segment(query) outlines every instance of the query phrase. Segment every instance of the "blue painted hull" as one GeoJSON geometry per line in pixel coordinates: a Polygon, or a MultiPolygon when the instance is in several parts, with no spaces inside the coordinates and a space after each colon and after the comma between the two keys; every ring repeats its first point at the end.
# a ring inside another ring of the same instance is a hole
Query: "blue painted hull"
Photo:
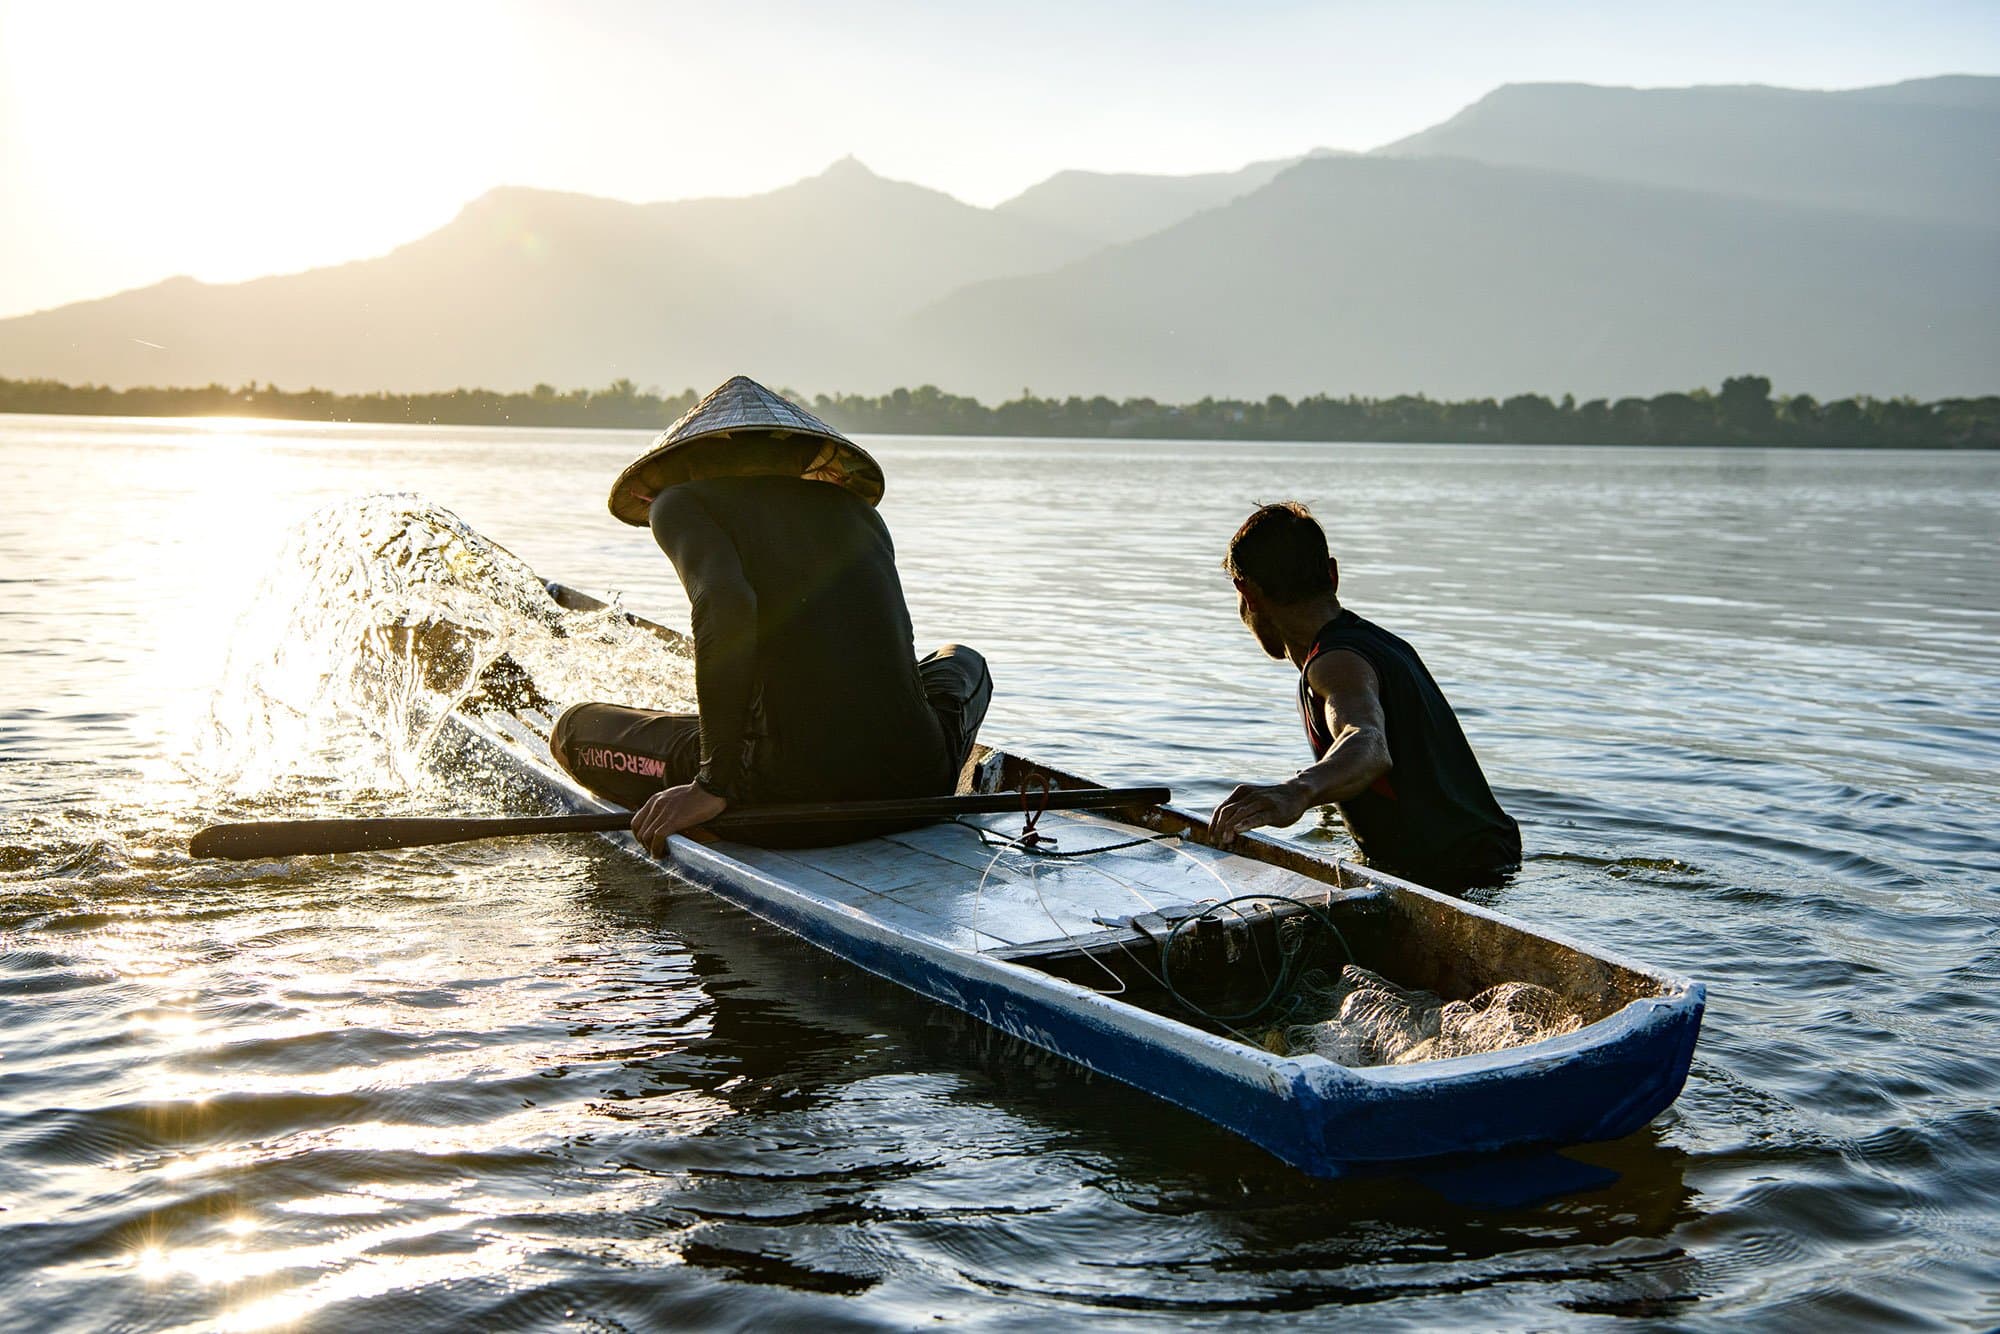
{"type": "Polygon", "coordinates": [[[731,878],[713,878],[691,868],[684,876],[748,912],[875,974],[1081,1065],[1200,1115],[1312,1175],[1333,1177],[1376,1166],[1537,1146],[1557,1146],[1622,1137],[1643,1127],[1675,1100],[1685,1083],[1704,1008],[1704,990],[1694,983],[1686,997],[1643,1001],[1575,1035],[1485,1056],[1422,1065],[1355,1070],[1332,1063],[1263,1057],[1266,1078],[1219,1078],[1208,1044],[1221,1044],[1224,1056],[1264,1057],[1238,1043],[1187,1029],[1203,1041],[1194,1052],[1143,1031],[1164,1020],[1146,1013],[1138,1026],[1110,1022],[1072,994],[1043,994],[1044,977],[1027,968],[1009,968],[1029,977],[985,979],[909,948],[871,939],[731,878]]]}

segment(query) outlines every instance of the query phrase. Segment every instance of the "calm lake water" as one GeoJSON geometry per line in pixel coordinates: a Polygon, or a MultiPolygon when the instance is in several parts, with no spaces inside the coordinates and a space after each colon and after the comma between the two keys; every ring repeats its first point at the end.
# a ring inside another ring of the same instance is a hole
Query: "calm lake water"
{"type": "MultiPolygon", "coordinates": [[[[1245,777],[1282,777],[1302,760],[1288,667],[1263,659],[1236,621],[1220,547],[1254,502],[1298,496],[1328,523],[1351,605],[1414,641],[1445,685],[1528,847],[1524,870],[1484,902],[1708,981],[1710,1012],[1685,1095],[1645,1132],[1574,1155],[1620,1173],[1616,1185],[1525,1209],[1474,1209],[1408,1179],[1313,1182],[1192,1117],[994,1037],[584,840],[522,841],[259,867],[191,863],[184,840],[216,813],[274,810],[199,763],[227,651],[243,608],[310,511],[377,491],[419,491],[541,570],[684,625],[687,608],[664,556],[604,512],[606,486],[643,435],[0,417],[0,1324],[46,1328],[314,1325],[977,1327],[1367,1321],[1370,1327],[1572,1327],[1608,1323],[1992,1328],[2000,1314],[2000,457],[1985,455],[880,439],[891,525],[921,644],[961,638],[988,653],[1000,688],[984,736],[1111,780],[1163,779],[1198,801],[1245,777]]],[[[281,790],[298,809],[478,807],[477,793],[347,789],[303,764],[281,790]]]]}

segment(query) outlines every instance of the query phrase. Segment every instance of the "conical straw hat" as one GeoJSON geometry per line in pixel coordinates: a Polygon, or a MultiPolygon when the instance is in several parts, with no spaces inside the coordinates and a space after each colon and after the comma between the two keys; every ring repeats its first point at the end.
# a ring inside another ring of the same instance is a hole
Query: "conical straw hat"
{"type": "Polygon", "coordinates": [[[886,484],[880,467],[870,455],[803,408],[740,374],[711,392],[652,442],[651,447],[620,474],[610,492],[609,509],[623,523],[647,525],[652,502],[662,490],[679,483],[710,477],[754,475],[792,476],[838,484],[872,505],[879,503],[886,484]]]}

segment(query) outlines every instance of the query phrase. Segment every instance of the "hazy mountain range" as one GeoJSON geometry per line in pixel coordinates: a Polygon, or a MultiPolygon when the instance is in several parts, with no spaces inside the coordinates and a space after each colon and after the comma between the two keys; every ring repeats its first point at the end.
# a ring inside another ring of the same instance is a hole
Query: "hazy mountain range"
{"type": "MultiPolygon", "coordinates": [[[[997,206],[997,211],[1104,243],[1120,243],[1148,235],[1205,209],[1221,205],[1258,190],[1303,158],[1284,158],[1250,164],[1235,171],[1176,176],[1063,171],[997,206]]],[[[1327,149],[1314,149],[1306,159],[1343,155],[1327,149]]]]}
{"type": "Polygon", "coordinates": [[[1157,396],[1420,392],[1452,397],[1521,392],[1652,393],[1757,370],[1791,391],[1942,396],[2000,390],[2000,78],[1951,77],[1838,93],[1735,87],[1641,90],[1562,85],[1505,86],[1441,125],[1369,155],[1322,153],[1252,164],[1234,172],[1179,177],[1063,172],[990,210],[877,176],[850,159],[793,186],[753,197],[637,204],[520,188],[490,191],[443,228],[375,259],[224,286],[183,279],[0,322],[0,375],[128,385],[258,381],[346,390],[603,384],[618,376],[670,389],[708,386],[738,371],[804,390],[876,391],[924,382],[990,398],[1018,392],[1157,396]]]}

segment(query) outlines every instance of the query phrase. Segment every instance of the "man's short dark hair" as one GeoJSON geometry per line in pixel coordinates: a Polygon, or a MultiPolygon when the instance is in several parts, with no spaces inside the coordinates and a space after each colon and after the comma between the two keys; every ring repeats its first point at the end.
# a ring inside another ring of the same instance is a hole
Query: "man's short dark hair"
{"type": "Polygon", "coordinates": [[[1280,604],[1298,603],[1332,591],[1328,546],[1323,530],[1303,503],[1289,501],[1261,506],[1241,526],[1231,539],[1223,565],[1232,578],[1252,582],[1268,599],[1280,604]]]}

